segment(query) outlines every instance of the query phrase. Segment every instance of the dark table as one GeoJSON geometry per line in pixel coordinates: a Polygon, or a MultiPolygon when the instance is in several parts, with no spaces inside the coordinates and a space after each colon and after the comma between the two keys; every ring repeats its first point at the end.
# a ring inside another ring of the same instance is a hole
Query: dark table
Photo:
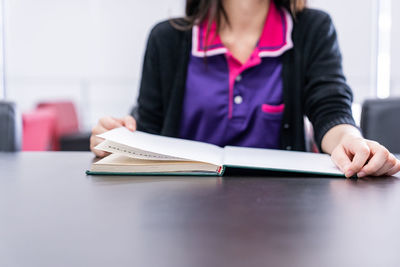
{"type": "Polygon", "coordinates": [[[393,177],[355,180],[275,174],[275,176],[236,176],[220,178],[192,177],[122,177],[86,176],[85,172],[94,158],[89,152],[75,153],[32,153],[0,154],[0,267],[27,266],[122,266],[172,266],[176,267],[201,266],[304,266],[308,267],[345,266],[378,266],[383,267],[400,266],[400,179],[393,177]]]}

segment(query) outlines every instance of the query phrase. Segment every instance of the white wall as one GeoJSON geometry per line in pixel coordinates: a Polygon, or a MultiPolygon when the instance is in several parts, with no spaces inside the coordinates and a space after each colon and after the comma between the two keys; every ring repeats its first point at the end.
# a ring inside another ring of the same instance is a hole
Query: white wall
{"type": "Polygon", "coordinates": [[[375,75],[376,67],[376,2],[377,0],[337,0],[333,1],[325,0],[309,0],[310,6],[327,11],[331,16],[336,27],[340,46],[342,51],[344,71],[350,85],[354,92],[355,101],[361,103],[366,97],[373,97],[375,92],[376,74],[375,75]]]}
{"type": "MultiPolygon", "coordinates": [[[[136,99],[145,42],[150,28],[158,21],[183,14],[185,0],[149,0],[145,1],[131,0],[6,0],[6,30],[7,82],[9,98],[15,100],[23,111],[33,108],[37,101],[49,99],[71,99],[77,103],[83,124],[83,128],[88,129],[103,115],[121,116],[126,114],[136,99]]],[[[370,53],[375,50],[374,16],[374,3],[378,0],[335,0],[310,0],[310,6],[327,10],[332,16],[337,29],[344,59],[344,68],[350,84],[355,92],[355,99],[360,102],[366,97],[371,96],[374,89],[374,56],[370,53]]]]}
{"type": "Polygon", "coordinates": [[[400,7],[400,2],[395,0],[391,0],[392,10],[392,22],[391,29],[392,33],[391,48],[391,91],[392,95],[400,96],[400,49],[399,51],[400,45],[400,17],[397,13],[400,7]]]}
{"type": "Polygon", "coordinates": [[[77,103],[83,124],[83,128],[88,129],[103,115],[121,116],[127,114],[136,99],[143,54],[148,33],[152,26],[158,21],[183,14],[183,0],[150,0],[144,1],[126,0],[6,0],[6,21],[7,77],[8,97],[17,102],[22,111],[32,109],[38,100],[59,99],[71,99],[77,103]]]}

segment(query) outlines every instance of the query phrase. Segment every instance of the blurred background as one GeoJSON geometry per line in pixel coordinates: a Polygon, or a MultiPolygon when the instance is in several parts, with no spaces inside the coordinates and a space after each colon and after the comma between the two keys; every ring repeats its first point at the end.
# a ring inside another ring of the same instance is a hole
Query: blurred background
{"type": "MultiPolygon", "coordinates": [[[[6,100],[15,102],[22,113],[27,115],[41,103],[42,106],[53,102],[72,103],[76,110],[77,126],[80,132],[88,132],[102,116],[108,115],[119,117],[129,113],[137,98],[143,55],[148,34],[152,26],[157,22],[184,14],[184,0],[150,0],[144,1],[122,0],[2,0],[3,28],[3,39],[4,85],[6,89],[6,100]]],[[[400,3],[392,0],[309,0],[309,7],[322,9],[330,13],[336,26],[343,57],[344,70],[355,97],[354,114],[359,122],[361,105],[365,99],[386,97],[400,95],[400,69],[395,59],[400,57],[400,51],[394,49],[400,41],[399,27],[400,19],[394,13],[400,3]]]]}

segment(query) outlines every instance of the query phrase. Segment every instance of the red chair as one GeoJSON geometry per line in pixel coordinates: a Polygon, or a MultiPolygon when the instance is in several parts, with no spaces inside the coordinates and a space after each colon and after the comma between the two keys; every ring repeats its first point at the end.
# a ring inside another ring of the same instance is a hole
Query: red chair
{"type": "Polygon", "coordinates": [[[56,117],[55,113],[50,109],[42,109],[38,110],[34,110],[30,112],[23,113],[22,117],[23,123],[22,151],[44,151],[51,150],[54,145],[54,137],[56,117]]]}
{"type": "Polygon", "coordinates": [[[71,101],[57,101],[55,102],[43,102],[37,105],[37,109],[52,109],[56,117],[53,146],[53,150],[78,151],[85,151],[89,150],[89,143],[90,133],[80,133],[79,128],[78,118],[75,106],[71,101]]]}

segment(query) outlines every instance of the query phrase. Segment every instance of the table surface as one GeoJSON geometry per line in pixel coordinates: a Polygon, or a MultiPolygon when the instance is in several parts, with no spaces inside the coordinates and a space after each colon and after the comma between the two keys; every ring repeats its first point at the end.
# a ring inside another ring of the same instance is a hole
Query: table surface
{"type": "Polygon", "coordinates": [[[12,267],[17,266],[172,266],[176,267],[185,266],[319,266],[400,266],[400,179],[393,177],[352,180],[341,178],[308,177],[296,175],[271,174],[262,176],[245,174],[225,177],[128,177],[86,176],[85,171],[93,160],[92,154],[85,152],[26,152],[22,153],[0,153],[0,266],[12,267]]]}

